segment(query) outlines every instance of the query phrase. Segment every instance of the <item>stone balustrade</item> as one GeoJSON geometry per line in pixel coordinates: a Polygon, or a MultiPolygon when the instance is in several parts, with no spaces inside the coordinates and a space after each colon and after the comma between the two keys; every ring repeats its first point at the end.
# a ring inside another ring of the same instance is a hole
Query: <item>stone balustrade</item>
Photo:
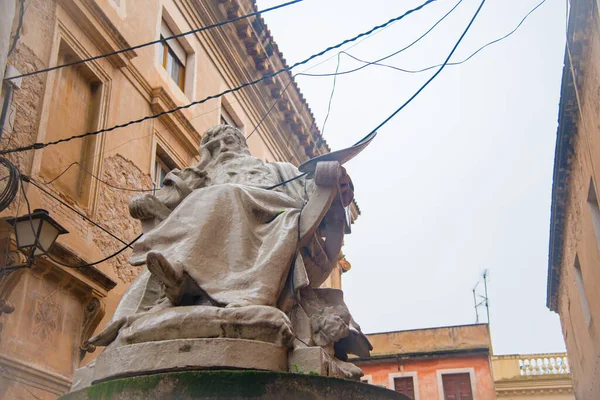
{"type": "Polygon", "coordinates": [[[518,360],[519,364],[520,374],[521,376],[542,375],[565,375],[570,374],[570,369],[566,353],[559,353],[555,354],[531,355],[524,356],[518,360]]]}

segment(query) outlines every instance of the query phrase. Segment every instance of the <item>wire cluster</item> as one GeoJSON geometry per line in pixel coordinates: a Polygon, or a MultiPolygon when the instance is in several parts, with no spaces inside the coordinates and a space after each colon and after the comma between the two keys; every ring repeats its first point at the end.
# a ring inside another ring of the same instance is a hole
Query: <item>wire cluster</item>
{"type": "Polygon", "coordinates": [[[18,170],[16,166],[9,160],[3,157],[0,157],[0,164],[4,165],[8,170],[8,176],[5,178],[7,181],[0,195],[0,212],[7,208],[14,200],[19,189],[19,185],[20,175],[18,170]]]}

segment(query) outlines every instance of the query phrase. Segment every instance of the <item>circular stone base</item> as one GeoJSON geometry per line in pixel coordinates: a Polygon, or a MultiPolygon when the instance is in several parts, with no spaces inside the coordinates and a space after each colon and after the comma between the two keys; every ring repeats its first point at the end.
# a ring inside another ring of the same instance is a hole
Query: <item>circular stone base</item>
{"type": "Polygon", "coordinates": [[[384,399],[409,400],[406,396],[390,390],[360,382],[320,376],[262,371],[232,371],[217,370],[213,371],[197,371],[175,372],[118,379],[100,383],[78,391],[70,393],[62,397],[63,400],[113,400],[117,399],[138,400],[179,399],[183,400],[194,399],[258,399],[269,400],[292,399],[306,400],[329,399],[384,399]]]}

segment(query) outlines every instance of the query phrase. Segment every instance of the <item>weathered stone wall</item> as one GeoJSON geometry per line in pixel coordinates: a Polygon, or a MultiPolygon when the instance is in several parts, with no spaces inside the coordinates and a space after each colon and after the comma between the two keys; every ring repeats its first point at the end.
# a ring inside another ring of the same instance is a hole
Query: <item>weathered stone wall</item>
{"type": "Polygon", "coordinates": [[[569,357],[576,397],[582,399],[595,399],[600,397],[600,317],[600,239],[594,231],[592,210],[587,198],[591,181],[595,185],[596,196],[600,195],[600,137],[598,133],[600,126],[600,42],[598,11],[593,0],[573,2],[582,15],[575,23],[588,28],[583,32],[577,32],[570,42],[570,51],[573,57],[573,65],[581,66],[581,70],[567,68],[564,73],[574,74],[578,89],[577,93],[581,104],[581,111],[577,106],[577,98],[573,99],[576,124],[576,131],[566,133],[572,137],[573,153],[570,159],[569,193],[566,205],[566,216],[564,227],[563,257],[561,266],[558,308],[569,357]],[[577,283],[575,264],[578,259],[583,279],[583,291],[577,283]],[[584,310],[585,301],[589,306],[589,319],[584,310]]]}
{"type": "MultiPolygon", "coordinates": [[[[32,0],[26,12],[19,41],[9,59],[9,64],[14,66],[21,73],[31,72],[49,66],[49,52],[36,52],[36,48],[51,48],[55,21],[56,4],[55,0],[32,0]]],[[[47,74],[39,74],[23,80],[21,88],[13,90],[11,105],[0,145],[1,149],[27,145],[34,142],[37,138],[40,115],[47,78],[47,74]]],[[[11,154],[6,157],[17,166],[22,173],[30,174],[33,158],[33,151],[11,154]]],[[[14,215],[18,201],[11,205],[9,214],[14,215]]]]}
{"type": "MultiPolygon", "coordinates": [[[[153,186],[150,176],[141,172],[139,168],[130,161],[118,155],[104,159],[103,181],[115,187],[104,185],[100,192],[98,204],[98,214],[105,227],[112,232],[119,232],[121,239],[128,243],[141,233],[141,226],[138,221],[134,220],[129,216],[128,205],[130,199],[135,192],[117,189],[114,187],[125,188],[134,188],[147,189],[153,186]]],[[[129,256],[133,250],[129,249],[108,261],[116,273],[119,279],[125,283],[129,283],[139,275],[141,268],[129,265],[129,256]]],[[[97,228],[94,232],[94,242],[103,252],[107,256],[120,250],[124,245],[97,228]]]]}

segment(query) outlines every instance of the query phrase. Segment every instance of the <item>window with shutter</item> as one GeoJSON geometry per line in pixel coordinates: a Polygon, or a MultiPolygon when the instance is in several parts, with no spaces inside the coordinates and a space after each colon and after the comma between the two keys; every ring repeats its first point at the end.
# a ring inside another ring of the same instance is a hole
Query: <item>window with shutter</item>
{"type": "Polygon", "coordinates": [[[443,374],[442,377],[444,400],[473,400],[473,396],[471,386],[470,373],[456,373],[454,374],[443,374]]]}
{"type": "Polygon", "coordinates": [[[415,398],[414,384],[413,377],[410,376],[406,377],[398,377],[394,378],[394,390],[405,395],[411,399],[414,400],[415,398]]]}
{"type": "Polygon", "coordinates": [[[161,33],[160,37],[161,41],[159,49],[159,59],[166,71],[182,90],[184,90],[185,82],[185,67],[187,58],[187,54],[180,42],[176,39],[172,39],[168,41],[163,40],[174,35],[164,20],[163,19],[161,27],[161,33]]]}

